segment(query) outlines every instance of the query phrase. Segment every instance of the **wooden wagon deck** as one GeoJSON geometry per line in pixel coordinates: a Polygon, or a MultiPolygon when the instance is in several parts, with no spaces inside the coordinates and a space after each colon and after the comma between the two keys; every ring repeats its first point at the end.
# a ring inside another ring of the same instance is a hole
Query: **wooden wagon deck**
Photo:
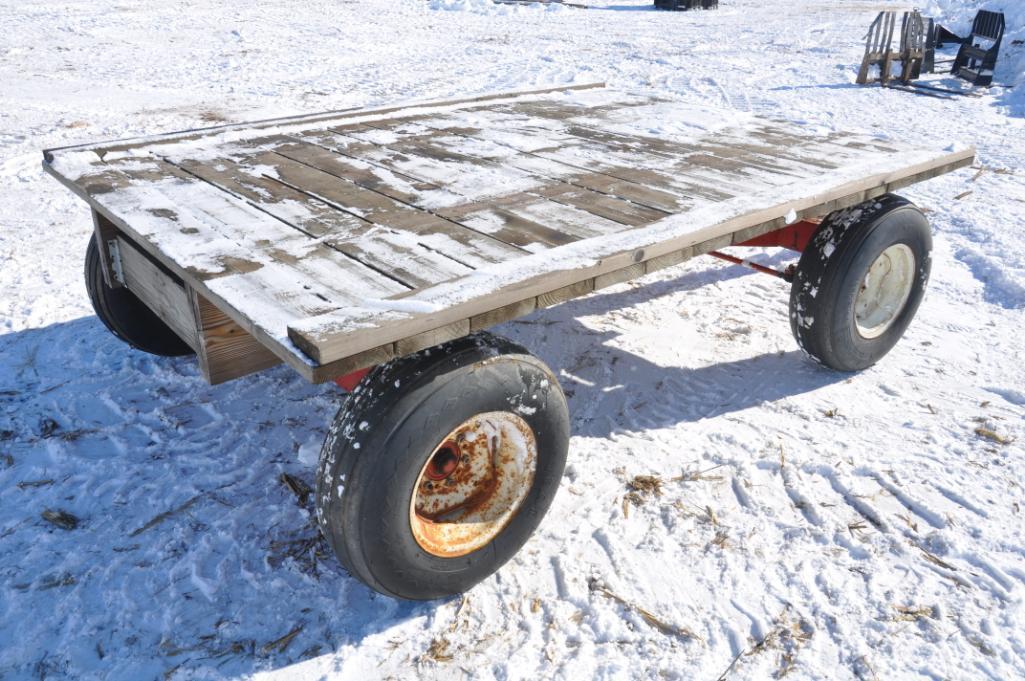
{"type": "Polygon", "coordinates": [[[693,255],[743,241],[798,219],[818,216],[972,163],[973,148],[926,149],[860,135],[826,133],[674,101],[589,86],[384,109],[341,112],[45,151],[44,167],[91,204],[102,240],[115,243],[110,276],[135,292],[198,352],[207,379],[217,383],[285,360],[311,381],[326,380],[677,263],[693,255]]]}

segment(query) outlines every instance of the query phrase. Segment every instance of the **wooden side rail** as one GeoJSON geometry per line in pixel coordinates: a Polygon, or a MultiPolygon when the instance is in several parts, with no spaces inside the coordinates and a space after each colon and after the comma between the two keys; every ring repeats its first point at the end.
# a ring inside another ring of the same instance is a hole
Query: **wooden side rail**
{"type": "MultiPolygon", "coordinates": [[[[123,235],[107,230],[103,244],[108,245],[100,249],[102,255],[111,265],[111,276],[118,286],[125,286],[160,318],[196,352],[203,375],[212,384],[219,384],[278,364],[282,361],[203,296],[169,273],[123,235]],[[115,245],[113,250],[108,246],[112,241],[115,245]]],[[[97,226],[105,223],[110,230],[114,227],[101,216],[96,216],[97,226]]]]}

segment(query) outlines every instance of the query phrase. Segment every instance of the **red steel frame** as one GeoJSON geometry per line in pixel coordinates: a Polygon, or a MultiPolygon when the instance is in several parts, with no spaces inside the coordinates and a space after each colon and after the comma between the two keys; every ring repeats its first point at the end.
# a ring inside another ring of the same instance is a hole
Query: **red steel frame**
{"type": "MultiPolygon", "coordinates": [[[[734,245],[753,247],[779,247],[798,252],[803,252],[821,222],[813,220],[801,220],[779,229],[734,245]]],[[[787,281],[791,281],[793,277],[793,265],[783,272],[718,251],[711,251],[707,255],[735,264],[743,266],[758,272],[778,277],[787,281]]]]}
{"type": "MultiPolygon", "coordinates": [[[[773,231],[735,245],[750,247],[780,247],[799,252],[803,252],[820,224],[818,220],[801,220],[788,225],[778,230],[773,231]]],[[[789,280],[792,275],[717,251],[710,251],[708,255],[761,272],[789,280]]],[[[334,382],[345,391],[351,392],[370,371],[374,367],[368,367],[334,379],[334,382]]]]}
{"type": "Polygon", "coordinates": [[[337,385],[347,392],[352,392],[362,379],[371,371],[373,367],[370,367],[361,369],[337,378],[333,380],[337,385]]]}
{"type": "Polygon", "coordinates": [[[788,225],[782,228],[740,243],[735,245],[741,246],[760,247],[781,247],[798,252],[803,252],[820,224],[820,220],[801,220],[788,225]]]}

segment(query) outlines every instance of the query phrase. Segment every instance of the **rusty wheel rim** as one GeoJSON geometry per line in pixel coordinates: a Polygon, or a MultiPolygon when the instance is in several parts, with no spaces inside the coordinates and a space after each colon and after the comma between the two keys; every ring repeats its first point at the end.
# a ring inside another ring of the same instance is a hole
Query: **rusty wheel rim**
{"type": "Polygon", "coordinates": [[[423,550],[436,556],[450,558],[466,555],[484,546],[500,534],[521,508],[532,486],[537,466],[537,445],[533,431],[521,417],[510,412],[487,412],[472,417],[453,430],[432,452],[420,471],[410,502],[409,518],[413,536],[423,550]]]}

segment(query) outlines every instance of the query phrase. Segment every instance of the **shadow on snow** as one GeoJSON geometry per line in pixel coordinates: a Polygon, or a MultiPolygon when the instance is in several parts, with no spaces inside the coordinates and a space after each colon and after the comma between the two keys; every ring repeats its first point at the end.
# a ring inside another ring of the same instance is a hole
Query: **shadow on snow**
{"type": "MultiPolygon", "coordinates": [[[[402,603],[376,594],[345,574],[317,533],[310,499],[299,499],[280,479],[284,472],[313,487],[315,458],[341,397],[333,386],[310,386],[284,366],[216,387],[205,385],[192,358],[163,359],[128,350],[91,317],[0,337],[0,533],[5,545],[0,564],[6,606],[0,627],[0,675],[12,669],[42,677],[63,675],[154,678],[176,669],[186,675],[228,677],[281,667],[322,654],[335,653],[414,618],[434,615],[440,603],[402,603]],[[45,510],[63,510],[79,519],[76,529],[60,529],[40,517],[45,510]]],[[[764,355],[692,369],[662,366],[608,343],[616,333],[591,331],[577,317],[601,314],[747,272],[727,267],[600,294],[544,311],[500,328],[561,370],[556,360],[575,357],[595,370],[563,367],[562,379],[575,411],[574,434],[592,437],[709,418],[814,389],[844,377],[818,368],[794,352],[764,355]],[[651,404],[617,402],[625,381],[651,387],[651,404]]]]}

